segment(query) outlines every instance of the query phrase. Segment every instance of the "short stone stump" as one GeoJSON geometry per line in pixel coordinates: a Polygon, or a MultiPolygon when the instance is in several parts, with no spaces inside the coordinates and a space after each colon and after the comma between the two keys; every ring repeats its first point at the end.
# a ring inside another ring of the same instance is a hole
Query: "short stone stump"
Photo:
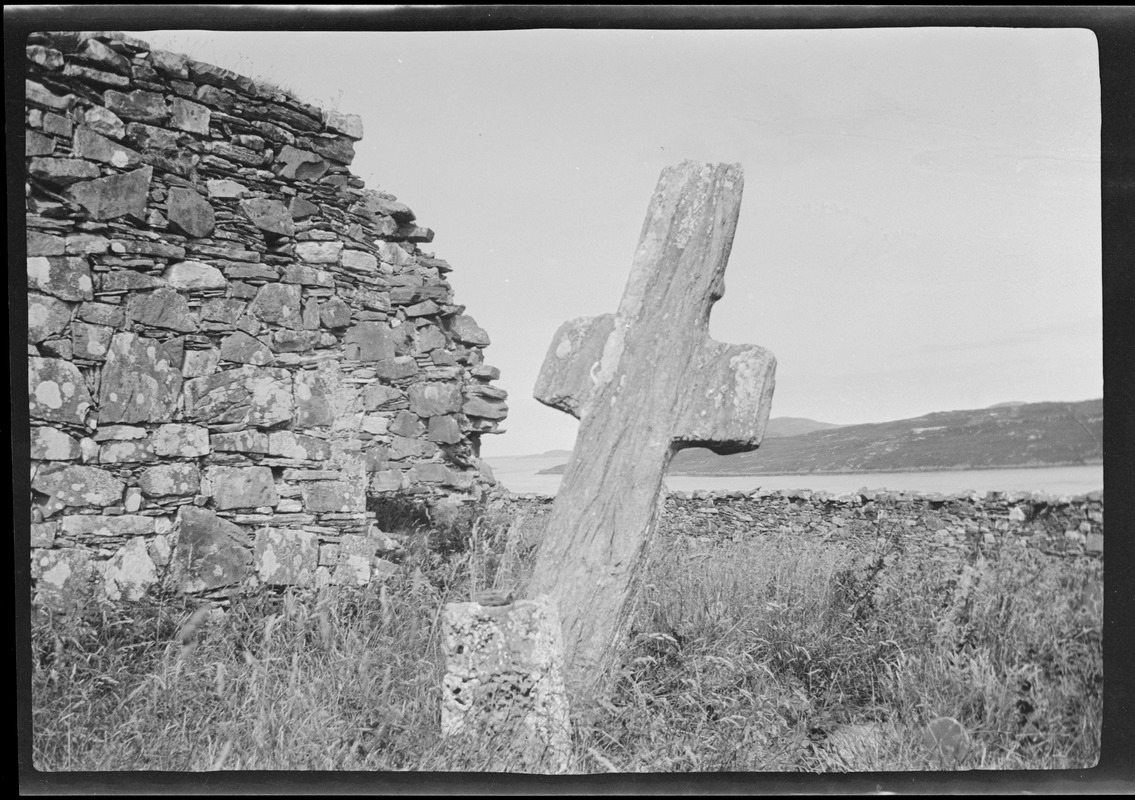
{"type": "Polygon", "coordinates": [[[553,773],[566,772],[570,750],[570,724],[562,671],[563,656],[558,615],[549,598],[543,597],[491,605],[472,602],[446,604],[444,611],[444,641],[447,671],[443,680],[442,733],[456,746],[466,748],[489,771],[511,770],[553,773]]]}

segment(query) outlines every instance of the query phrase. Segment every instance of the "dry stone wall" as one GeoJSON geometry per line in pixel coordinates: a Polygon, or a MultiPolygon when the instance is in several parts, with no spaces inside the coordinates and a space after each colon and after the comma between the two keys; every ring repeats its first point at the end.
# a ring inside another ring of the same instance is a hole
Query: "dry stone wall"
{"type": "Polygon", "coordinates": [[[368,188],[348,169],[363,131],[360,117],[317,109],[273,87],[114,32],[35,33],[26,41],[26,166],[29,390],[33,576],[41,602],[79,595],[92,588],[111,598],[136,598],[163,579],[182,591],[219,594],[258,585],[366,584],[384,565],[379,555],[392,544],[377,528],[367,499],[410,494],[432,503],[474,500],[493,479],[479,458],[479,436],[496,432],[507,411],[505,391],[492,384],[500,372],[483,361],[489,337],[454,299],[447,262],[419,248],[434,237],[395,196],[368,188]]]}

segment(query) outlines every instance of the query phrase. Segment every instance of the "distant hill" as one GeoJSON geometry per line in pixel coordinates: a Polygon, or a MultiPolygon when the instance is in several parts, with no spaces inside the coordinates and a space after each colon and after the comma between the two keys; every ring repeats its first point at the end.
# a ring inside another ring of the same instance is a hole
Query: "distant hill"
{"type": "Polygon", "coordinates": [[[815,431],[835,428],[840,426],[830,423],[820,422],[806,418],[792,417],[778,417],[769,419],[764,437],[783,437],[801,435],[815,431]]]}
{"type": "MultiPolygon", "coordinates": [[[[1060,466],[1102,462],[1103,413],[1102,399],[1077,402],[1052,402],[1021,404],[1003,404],[985,409],[938,412],[906,420],[845,426],[814,423],[824,427],[795,435],[767,435],[758,451],[721,457],[701,448],[683,450],[676,455],[668,472],[677,475],[733,475],[950,470],[1037,466],[1060,466]]],[[[563,472],[563,466],[545,470],[544,474],[563,472]]]]}

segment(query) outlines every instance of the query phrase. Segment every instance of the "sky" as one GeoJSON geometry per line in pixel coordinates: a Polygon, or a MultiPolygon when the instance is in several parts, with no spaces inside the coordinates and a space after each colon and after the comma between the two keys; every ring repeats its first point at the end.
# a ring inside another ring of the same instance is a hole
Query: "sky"
{"type": "Polygon", "coordinates": [[[437,236],[422,248],[449,261],[455,298],[490,335],[486,361],[500,368],[510,410],[503,435],[483,437],[482,455],[490,458],[571,448],[577,420],[531,399],[536,378],[555,331],[564,320],[616,311],[651,194],[663,167],[688,159],[741,164],[746,186],[722,299],[713,308],[709,334],[723,342],[760,344],[778,360],[772,414],[848,425],[1010,402],[1073,401],[1103,396],[1100,207],[1100,89],[1095,36],[1085,29],[929,28],[827,30],[541,30],[440,32],[132,31],[151,44],[282,86],[309,103],[361,116],[365,132],[350,169],[369,186],[396,194],[437,236]]]}

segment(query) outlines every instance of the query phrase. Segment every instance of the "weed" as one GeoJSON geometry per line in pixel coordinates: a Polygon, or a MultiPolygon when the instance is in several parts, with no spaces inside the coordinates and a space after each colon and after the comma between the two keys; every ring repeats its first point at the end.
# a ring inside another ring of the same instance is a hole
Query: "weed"
{"type": "MultiPolygon", "coordinates": [[[[1066,769],[1090,767],[1098,756],[1102,702],[1100,561],[1053,558],[1029,548],[972,538],[956,549],[916,545],[911,530],[883,519],[871,538],[819,541],[785,530],[728,538],[672,534],[654,550],[611,697],[575,713],[571,769],[578,772],[971,769],[1066,769]]],[[[477,770],[508,761],[491,741],[456,748],[440,738],[440,611],[446,602],[470,599],[477,591],[523,587],[549,506],[493,501],[449,517],[411,504],[389,503],[375,509],[383,529],[416,538],[394,576],[380,586],[249,596],[210,606],[173,595],[156,595],[135,603],[93,604],[66,615],[37,610],[33,630],[34,763],[42,770],[477,770]]]]}

